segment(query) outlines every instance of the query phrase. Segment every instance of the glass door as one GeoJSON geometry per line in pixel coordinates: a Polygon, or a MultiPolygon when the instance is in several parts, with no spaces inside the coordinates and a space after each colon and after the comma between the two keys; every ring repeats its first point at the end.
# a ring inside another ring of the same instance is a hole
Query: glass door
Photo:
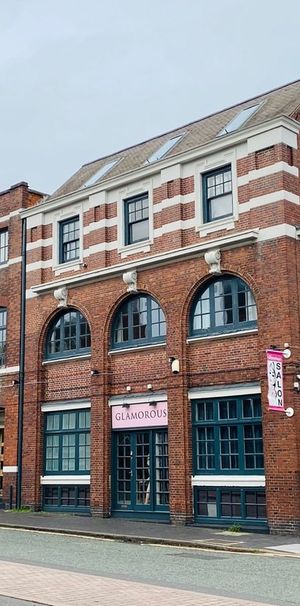
{"type": "Polygon", "coordinates": [[[143,512],[168,511],[169,497],[168,452],[168,435],[166,430],[142,430],[139,431],[115,432],[113,443],[113,510],[122,512],[143,512]]]}

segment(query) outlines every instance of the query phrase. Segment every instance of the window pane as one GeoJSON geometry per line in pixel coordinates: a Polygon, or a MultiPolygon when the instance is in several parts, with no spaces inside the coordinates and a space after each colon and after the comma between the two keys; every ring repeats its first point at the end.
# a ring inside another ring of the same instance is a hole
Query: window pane
{"type": "Polygon", "coordinates": [[[151,342],[152,340],[163,341],[166,333],[166,323],[164,314],[158,303],[149,296],[137,296],[126,301],[117,314],[113,331],[113,337],[114,345],[125,343],[134,344],[138,341],[142,341],[145,343],[151,342]]]}
{"type": "MultiPolygon", "coordinates": [[[[210,220],[214,220],[223,217],[231,215],[233,211],[232,194],[225,194],[216,198],[212,198],[209,203],[209,207],[210,213],[209,211],[210,220]]],[[[217,193],[216,191],[216,195],[218,195],[217,193]]]]}
{"type": "Polygon", "coordinates": [[[0,230],[0,264],[6,263],[8,260],[8,229],[3,229],[5,230],[0,230]]]}
{"type": "Polygon", "coordinates": [[[6,335],[7,327],[7,312],[6,308],[0,308],[0,367],[4,367],[6,364],[6,343],[7,333],[6,335]]]}
{"type": "Polygon", "coordinates": [[[50,357],[54,356],[57,357],[65,355],[73,355],[76,353],[85,353],[89,350],[91,345],[90,330],[89,325],[86,319],[80,312],[75,310],[66,312],[59,317],[49,331],[47,339],[47,355],[50,357]]]}

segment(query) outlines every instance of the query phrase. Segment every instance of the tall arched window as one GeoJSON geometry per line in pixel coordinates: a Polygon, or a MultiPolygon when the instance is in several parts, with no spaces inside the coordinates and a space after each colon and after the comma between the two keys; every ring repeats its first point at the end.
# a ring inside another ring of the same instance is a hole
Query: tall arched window
{"type": "Polygon", "coordinates": [[[251,290],[247,284],[239,278],[227,275],[215,279],[204,285],[200,290],[192,308],[190,331],[191,336],[203,336],[211,334],[234,332],[246,329],[255,328],[257,325],[257,313],[255,300],[251,290]]]}
{"type": "Polygon", "coordinates": [[[165,341],[166,331],[166,323],[164,314],[160,306],[153,298],[148,295],[139,295],[128,298],[118,309],[113,323],[112,338],[112,344],[113,348],[122,348],[165,341]]]}
{"type": "Polygon", "coordinates": [[[47,335],[45,356],[47,359],[54,358],[68,357],[76,355],[83,355],[90,352],[91,344],[91,338],[89,325],[85,317],[78,311],[74,309],[68,309],[55,317],[50,326],[47,335]]]}

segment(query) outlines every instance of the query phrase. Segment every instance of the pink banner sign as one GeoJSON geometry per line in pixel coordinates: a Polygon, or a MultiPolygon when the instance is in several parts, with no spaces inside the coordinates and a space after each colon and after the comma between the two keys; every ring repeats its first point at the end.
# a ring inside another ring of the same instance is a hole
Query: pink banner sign
{"type": "Polygon", "coordinates": [[[125,407],[121,405],[111,406],[112,414],[112,429],[131,429],[143,427],[149,427],[164,426],[168,425],[168,418],[167,401],[152,403],[131,404],[125,407]]]}
{"type": "Polygon", "coordinates": [[[283,352],[274,350],[267,350],[267,365],[268,387],[268,394],[269,410],[275,410],[280,411],[284,410],[284,403],[283,380],[283,352]]]}

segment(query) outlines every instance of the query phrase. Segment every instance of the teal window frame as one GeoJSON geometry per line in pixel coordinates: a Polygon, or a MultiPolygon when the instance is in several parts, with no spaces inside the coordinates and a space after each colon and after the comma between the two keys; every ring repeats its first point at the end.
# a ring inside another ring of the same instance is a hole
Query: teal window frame
{"type": "Polygon", "coordinates": [[[62,264],[71,262],[80,259],[80,222],[79,215],[75,216],[59,222],[59,263],[62,264]],[[73,250],[75,254],[71,254],[73,250]]]}
{"type": "Polygon", "coordinates": [[[166,339],[166,322],[164,313],[158,302],[154,298],[149,295],[141,294],[126,299],[117,310],[112,327],[112,349],[119,349],[133,347],[137,347],[154,343],[164,343],[166,339]],[[120,333],[123,340],[118,340],[120,333]]]}
{"type": "Polygon", "coordinates": [[[51,323],[47,333],[45,351],[45,360],[66,358],[71,357],[85,355],[89,354],[91,350],[91,334],[89,324],[85,317],[77,310],[73,308],[68,309],[55,316],[51,323]],[[76,314],[75,322],[71,323],[66,320],[72,314],[76,314]]]}
{"type": "Polygon", "coordinates": [[[203,209],[203,219],[204,223],[208,223],[233,216],[233,203],[232,180],[232,168],[230,164],[202,174],[203,209]],[[213,215],[212,206],[216,203],[222,207],[222,200],[231,194],[231,208],[230,212],[221,211],[215,218],[213,215]],[[230,173],[230,179],[226,176],[230,173]]]}
{"type": "Polygon", "coordinates": [[[230,525],[234,523],[244,526],[250,527],[255,526],[267,527],[266,500],[264,487],[249,487],[205,486],[196,486],[194,489],[194,500],[195,522],[201,524],[205,523],[214,524],[230,525]],[[207,505],[207,510],[206,515],[199,513],[200,508],[199,505],[201,501],[204,510],[207,505]],[[200,501],[201,492],[209,495],[206,501],[204,499],[200,501]],[[257,515],[250,515],[254,510],[257,515]],[[253,497],[250,502],[250,494],[253,497]],[[210,515],[207,514],[210,509],[210,515]],[[225,508],[227,514],[225,515],[225,508]]]}
{"type": "Polygon", "coordinates": [[[88,512],[90,508],[90,485],[45,485],[43,488],[43,511],[69,511],[88,512]]]}
{"type": "Polygon", "coordinates": [[[6,356],[7,334],[7,308],[1,307],[0,310],[0,368],[2,368],[6,366],[6,356]]]}
{"type": "Polygon", "coordinates": [[[257,310],[254,296],[248,284],[240,278],[230,275],[225,275],[216,278],[205,283],[198,291],[191,309],[190,322],[190,337],[199,336],[204,336],[233,333],[245,330],[249,330],[257,328],[257,310]],[[223,323],[218,323],[217,317],[223,317],[223,323]],[[224,293],[217,294],[218,286],[224,293]]]}
{"type": "Polygon", "coordinates": [[[193,474],[220,475],[234,474],[257,475],[264,473],[262,422],[261,404],[259,396],[245,396],[237,398],[231,397],[225,398],[205,399],[193,400],[192,404],[193,444],[193,474]]]}
{"type": "Polygon", "coordinates": [[[7,263],[8,259],[8,228],[5,228],[0,230],[0,265],[5,264],[7,263]]]}
{"type": "Polygon", "coordinates": [[[125,246],[149,240],[149,196],[147,192],[139,195],[128,198],[124,200],[124,212],[125,234],[125,246]],[[147,235],[144,237],[134,237],[134,228],[138,225],[145,225],[147,228],[147,235]]]}
{"type": "Polygon", "coordinates": [[[83,475],[90,474],[90,409],[79,409],[77,410],[66,410],[49,412],[45,413],[44,424],[44,475],[83,475]],[[82,427],[80,419],[83,412],[87,422],[82,427]],[[89,464],[82,467],[80,463],[81,460],[89,461],[89,464]],[[65,425],[72,423],[69,428],[65,425]],[[65,463],[69,462],[67,469],[65,463]]]}

